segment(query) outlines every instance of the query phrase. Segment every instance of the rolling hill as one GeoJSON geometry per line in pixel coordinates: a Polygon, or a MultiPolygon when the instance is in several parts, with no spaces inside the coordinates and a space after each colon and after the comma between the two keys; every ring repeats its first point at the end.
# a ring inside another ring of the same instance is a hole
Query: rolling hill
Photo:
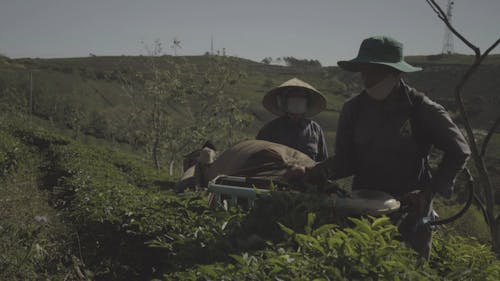
{"type": "MultiPolygon", "coordinates": [[[[11,280],[159,280],[239,280],[252,275],[255,280],[309,280],[334,277],[340,280],[392,279],[396,280],[484,280],[500,276],[500,263],[490,248],[489,232],[479,210],[472,208],[460,220],[437,231],[430,263],[420,263],[415,253],[398,242],[396,228],[385,218],[352,221],[353,226],[342,229],[332,225],[332,211],[316,204],[323,194],[310,194],[306,197],[293,193],[278,194],[258,205],[250,213],[241,210],[219,211],[208,209],[206,192],[191,192],[181,195],[173,193],[173,178],[165,169],[157,170],[145,156],[146,148],[129,143],[122,133],[127,130],[127,122],[132,106],[125,90],[129,84],[142,88],[134,76],[142,71],[148,76],[147,57],[100,57],[53,59],[11,59],[0,56],[0,210],[0,279],[11,280]]],[[[268,65],[237,58],[228,58],[233,66],[244,74],[237,83],[228,89],[231,96],[248,102],[247,112],[255,118],[242,132],[244,137],[253,137],[260,126],[273,117],[262,109],[260,101],[267,90],[293,77],[305,80],[324,93],[328,102],[327,110],[315,118],[326,130],[329,146],[333,146],[338,113],[344,101],[361,90],[358,77],[334,67],[299,68],[268,65]]],[[[454,114],[453,87],[471,57],[465,56],[409,57],[410,62],[424,67],[424,71],[406,77],[411,83],[445,105],[454,114]]],[[[467,87],[465,99],[476,128],[488,128],[497,113],[500,66],[500,56],[492,56],[467,87]]],[[[181,62],[196,65],[200,73],[208,70],[209,57],[173,57],[154,57],[155,65],[166,70],[181,62]]],[[[500,184],[500,133],[492,138],[487,160],[494,183],[500,184]]],[[[455,213],[460,206],[446,201],[436,200],[437,210],[445,217],[455,213]]],[[[190,121],[185,112],[175,111],[177,121],[188,126],[190,121]]]]}
{"type": "MultiPolygon", "coordinates": [[[[13,88],[23,95],[27,95],[29,88],[29,73],[33,74],[33,91],[34,113],[49,120],[50,110],[36,106],[45,103],[55,103],[63,101],[79,103],[88,112],[110,111],[126,103],[119,76],[142,72],[147,72],[147,57],[134,57],[118,56],[116,57],[99,57],[52,59],[12,59],[4,58],[0,63],[0,89],[13,88]]],[[[303,68],[267,65],[239,58],[230,58],[233,65],[246,74],[232,90],[231,94],[249,102],[249,111],[256,119],[246,131],[247,135],[254,135],[262,124],[273,117],[262,108],[260,101],[266,91],[293,77],[301,79],[311,84],[325,94],[328,102],[327,110],[315,118],[326,130],[331,143],[335,131],[338,113],[345,99],[358,93],[361,89],[359,78],[355,74],[344,72],[336,67],[310,68],[303,68]]],[[[453,87],[473,57],[462,55],[452,56],[420,56],[408,57],[409,62],[423,67],[424,71],[408,75],[406,79],[414,86],[445,106],[452,112],[456,110],[453,95],[453,87]]],[[[465,90],[465,99],[469,107],[469,112],[476,126],[485,128],[492,122],[500,101],[500,96],[496,93],[500,87],[500,82],[497,78],[500,74],[500,55],[492,55],[472,78],[465,90]]],[[[180,57],[165,56],[154,58],[159,68],[170,68],[174,62],[186,61],[198,66],[201,72],[209,59],[205,56],[180,57]]]]}

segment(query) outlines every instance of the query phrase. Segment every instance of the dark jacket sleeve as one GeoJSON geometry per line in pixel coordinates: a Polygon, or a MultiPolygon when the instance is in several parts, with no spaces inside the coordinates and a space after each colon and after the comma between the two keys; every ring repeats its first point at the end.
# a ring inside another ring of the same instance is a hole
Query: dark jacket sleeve
{"type": "Polygon", "coordinates": [[[460,130],[452,120],[446,110],[440,105],[425,97],[422,104],[417,111],[417,118],[420,118],[419,123],[424,126],[423,130],[426,134],[425,137],[428,142],[443,152],[443,156],[437,170],[433,175],[431,182],[431,186],[432,190],[441,194],[446,197],[451,196],[456,176],[463,168],[471,152],[466,140],[460,130]]]}
{"type": "Polygon", "coordinates": [[[334,155],[313,167],[306,172],[306,181],[313,183],[321,183],[328,179],[333,180],[350,176],[354,174],[355,169],[354,140],[354,125],[353,127],[354,118],[352,110],[352,106],[355,101],[355,98],[346,102],[343,107],[339,117],[336,135],[336,140],[335,144],[334,155]]]}
{"type": "Polygon", "coordinates": [[[267,123],[260,129],[256,137],[257,140],[261,140],[272,141],[272,132],[271,123],[267,123]]]}

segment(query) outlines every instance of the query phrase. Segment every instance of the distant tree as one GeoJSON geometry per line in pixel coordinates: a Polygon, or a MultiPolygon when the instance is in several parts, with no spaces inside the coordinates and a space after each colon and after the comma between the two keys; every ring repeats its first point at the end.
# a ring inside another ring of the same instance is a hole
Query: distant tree
{"type": "Polygon", "coordinates": [[[33,113],[38,116],[42,118],[48,119],[52,125],[55,125],[55,122],[59,123],[63,126],[64,118],[58,110],[63,107],[61,105],[63,102],[60,97],[53,95],[47,94],[47,92],[42,90],[43,85],[39,85],[34,92],[34,96],[37,97],[33,99],[33,113]]]}
{"type": "Polygon", "coordinates": [[[0,90],[0,115],[3,119],[4,115],[10,117],[15,116],[21,118],[28,116],[29,112],[29,104],[28,97],[25,93],[27,92],[15,87],[10,86],[6,86],[6,87],[0,90]]]}
{"type": "Polygon", "coordinates": [[[197,128],[197,133],[202,135],[205,139],[210,139],[224,146],[228,146],[242,137],[236,132],[243,127],[247,126],[251,120],[251,116],[245,113],[245,109],[249,106],[248,102],[237,95],[232,94],[231,90],[239,81],[244,75],[239,69],[237,65],[229,57],[215,57],[210,60],[208,70],[203,72],[204,73],[200,80],[196,81],[191,89],[191,101],[196,102],[190,109],[194,117],[193,121],[197,128]]]}
{"type": "Polygon", "coordinates": [[[89,115],[85,108],[79,103],[68,100],[68,101],[64,103],[62,110],[63,112],[63,116],[65,124],[68,128],[72,129],[74,133],[74,138],[77,139],[79,138],[83,128],[85,126],[88,124],[88,119],[89,115]]]}
{"type": "Polygon", "coordinates": [[[482,189],[484,198],[483,199],[486,203],[486,220],[489,226],[493,244],[493,248],[497,255],[500,256],[500,215],[496,209],[495,204],[495,198],[494,194],[496,189],[492,184],[485,162],[485,158],[489,141],[497,128],[500,124],[500,114],[493,123],[481,145],[476,141],[476,137],[462,99],[462,90],[469,79],[475,72],[490,52],[500,44],[500,37],[487,49],[482,54],[478,47],[473,44],[454,28],[449,20],[446,13],[435,0],[425,0],[437,15],[441,19],[451,32],[455,35],[467,46],[474,52],[475,56],[474,61],[459,81],[455,88],[455,99],[467,134],[467,138],[472,152],[472,159],[478,174],[479,185],[482,189]]]}
{"type": "MultiPolygon", "coordinates": [[[[137,130],[144,132],[137,134],[145,136],[148,140],[148,146],[155,166],[160,170],[161,145],[166,132],[174,121],[172,119],[172,113],[175,112],[174,102],[183,103],[183,96],[184,92],[179,81],[183,71],[176,65],[168,69],[160,69],[157,64],[157,58],[162,55],[162,46],[160,41],[156,40],[152,48],[146,47],[148,54],[145,63],[149,73],[140,74],[143,84],[140,89],[127,88],[134,107],[134,111],[130,120],[135,122],[137,130]]],[[[134,84],[127,83],[128,87],[134,84]]]]}
{"type": "Polygon", "coordinates": [[[9,62],[9,58],[1,53],[0,54],[0,65],[3,64],[7,64],[9,62]]]}
{"type": "Polygon", "coordinates": [[[283,57],[283,60],[287,66],[293,67],[310,68],[321,68],[321,63],[317,60],[298,59],[294,57],[290,56],[288,57],[283,57]]]}
{"type": "Polygon", "coordinates": [[[346,92],[347,88],[347,86],[336,77],[332,77],[327,81],[327,85],[330,90],[337,94],[343,94],[346,92]]]}
{"type": "Polygon", "coordinates": [[[272,58],[270,57],[264,57],[266,58],[262,59],[261,63],[269,65],[272,61],[272,58]]]}
{"type": "Polygon", "coordinates": [[[274,84],[273,80],[270,78],[266,78],[263,83],[262,86],[266,89],[270,89],[274,84]]]}
{"type": "Polygon", "coordinates": [[[185,58],[167,62],[163,61],[160,68],[158,55],[161,51],[161,45],[156,42],[145,62],[147,72],[138,74],[140,83],[132,83],[124,79],[122,83],[124,91],[129,96],[133,109],[128,122],[133,128],[129,129],[146,138],[148,150],[152,157],[155,166],[160,170],[161,164],[161,159],[166,156],[171,162],[184,153],[200,145],[204,140],[211,139],[227,144],[235,141],[238,137],[236,130],[248,124],[249,117],[243,112],[248,104],[240,98],[230,94],[230,88],[234,86],[242,76],[236,65],[227,57],[211,56],[207,58],[208,64],[199,69],[197,65],[191,63],[185,58]]]}
{"type": "Polygon", "coordinates": [[[98,138],[108,138],[109,130],[110,132],[109,125],[109,121],[104,114],[99,111],[94,110],[89,116],[88,125],[86,129],[86,133],[88,133],[98,138]]]}
{"type": "Polygon", "coordinates": [[[322,78],[326,81],[326,84],[329,90],[337,94],[345,94],[347,90],[347,88],[346,84],[339,80],[339,76],[337,71],[335,70],[337,69],[327,69],[323,70],[322,78]]]}

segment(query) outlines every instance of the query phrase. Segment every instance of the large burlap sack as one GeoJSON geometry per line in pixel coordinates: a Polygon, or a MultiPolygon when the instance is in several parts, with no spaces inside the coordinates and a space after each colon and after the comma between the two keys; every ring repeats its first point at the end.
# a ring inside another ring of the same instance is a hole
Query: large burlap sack
{"type": "Polygon", "coordinates": [[[195,170],[189,168],[180,180],[185,181],[192,176],[197,177],[196,181],[199,186],[206,187],[207,183],[219,175],[245,176],[256,177],[266,177],[272,179],[280,179],[286,171],[288,169],[293,166],[304,166],[308,167],[316,165],[315,161],[305,154],[297,150],[281,144],[260,140],[246,140],[235,145],[226,150],[222,153],[213,161],[205,154],[210,153],[212,156],[212,152],[207,148],[202,149],[200,155],[200,162],[195,170]]]}
{"type": "Polygon", "coordinates": [[[287,168],[294,166],[311,166],[315,165],[315,161],[305,154],[297,150],[281,144],[260,140],[249,140],[241,142],[226,150],[211,164],[207,166],[206,174],[209,181],[219,175],[224,174],[224,175],[257,176],[271,175],[276,176],[283,175],[287,168]]]}

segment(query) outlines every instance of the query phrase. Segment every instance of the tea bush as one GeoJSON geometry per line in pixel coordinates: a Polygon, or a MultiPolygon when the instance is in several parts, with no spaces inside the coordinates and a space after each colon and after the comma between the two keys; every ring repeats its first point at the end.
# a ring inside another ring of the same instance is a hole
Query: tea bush
{"type": "Polygon", "coordinates": [[[490,246],[478,243],[476,239],[452,235],[448,235],[444,233],[439,232],[436,238],[433,242],[433,249],[430,261],[430,265],[435,268],[442,280],[500,280],[500,263],[491,250],[490,246]]]}
{"type": "Polygon", "coordinates": [[[281,225],[282,230],[291,238],[286,242],[278,244],[269,243],[268,249],[250,253],[231,255],[233,262],[200,265],[188,270],[164,275],[165,280],[317,280],[500,280],[500,263],[488,247],[473,240],[451,235],[438,234],[434,242],[434,248],[430,262],[423,262],[416,253],[398,241],[398,234],[395,226],[391,225],[388,218],[351,219],[354,224],[352,228],[340,229],[333,225],[323,225],[315,229],[310,227],[314,218],[314,214],[310,214],[305,232],[298,233],[285,226],[281,225]]]}
{"type": "Polygon", "coordinates": [[[10,183],[0,188],[0,280],[45,280],[51,278],[55,280],[63,280],[65,275],[70,276],[72,263],[71,258],[71,247],[72,239],[70,230],[60,222],[56,213],[47,203],[46,195],[42,192],[38,191],[36,185],[22,185],[10,183]]]}
{"type": "Polygon", "coordinates": [[[0,178],[4,179],[10,174],[15,171],[18,166],[20,158],[22,154],[22,147],[20,142],[15,138],[8,134],[4,132],[0,132],[0,178]]]}
{"type": "MultiPolygon", "coordinates": [[[[475,207],[475,203],[464,215],[457,220],[447,225],[442,226],[442,232],[448,232],[465,237],[473,237],[484,243],[488,243],[491,241],[490,237],[489,228],[482,213],[479,208],[475,207]]],[[[436,200],[434,206],[434,207],[442,218],[447,218],[459,212],[463,205],[449,204],[445,204],[440,200],[436,200]]]]}
{"type": "Polygon", "coordinates": [[[145,278],[161,268],[181,268],[200,261],[200,257],[211,258],[217,251],[221,257],[227,247],[218,247],[228,243],[222,238],[228,225],[223,226],[227,213],[213,214],[207,208],[207,202],[204,195],[193,193],[180,197],[169,191],[160,191],[156,188],[146,188],[159,181],[166,181],[156,171],[134,157],[108,149],[91,147],[51,135],[44,135],[43,131],[30,131],[21,129],[15,132],[25,143],[34,145],[40,149],[47,160],[41,169],[44,173],[42,180],[45,187],[50,193],[50,199],[54,207],[60,211],[65,222],[77,231],[79,239],[79,247],[88,268],[92,268],[96,279],[119,279],[128,276],[141,276],[145,278]]]}
{"type": "Polygon", "coordinates": [[[13,129],[4,123],[0,128],[0,161],[2,165],[2,179],[0,187],[0,280],[18,280],[73,279],[77,276],[72,271],[73,263],[71,250],[73,237],[70,229],[61,222],[57,213],[47,202],[48,193],[38,188],[39,165],[42,158],[37,147],[28,145],[20,136],[15,134],[13,129]]]}
{"type": "Polygon", "coordinates": [[[268,249],[250,254],[232,255],[233,263],[221,263],[199,266],[191,270],[165,275],[165,280],[429,280],[435,272],[426,265],[418,266],[416,262],[417,254],[403,245],[395,239],[397,232],[396,227],[390,224],[388,218],[383,218],[364,220],[353,219],[354,227],[343,229],[327,224],[315,229],[311,228],[314,218],[314,214],[310,213],[305,232],[300,233],[280,224],[282,230],[291,238],[288,242],[277,244],[271,244],[268,249]]]}
{"type": "MultiPolygon", "coordinates": [[[[36,263],[47,268],[60,264],[81,269],[78,277],[96,280],[146,280],[163,276],[167,280],[461,280],[498,280],[500,266],[489,248],[473,240],[438,233],[430,263],[419,261],[416,253],[399,242],[396,228],[385,218],[354,219],[346,223],[351,227],[343,228],[329,224],[333,221],[333,213],[328,199],[321,195],[275,192],[269,198],[260,198],[249,212],[234,208],[226,212],[209,210],[205,193],[187,193],[181,196],[167,189],[162,191],[156,183],[169,181],[140,158],[109,148],[84,145],[60,135],[41,129],[31,129],[18,126],[0,134],[1,152],[15,152],[10,159],[2,156],[1,161],[17,163],[28,153],[39,156],[38,179],[47,194],[60,219],[68,229],[64,237],[73,239],[67,248],[58,249],[68,254],[54,254],[58,262],[41,261],[33,256],[26,265],[26,279],[34,279],[37,271],[31,266],[36,263]]],[[[25,229],[26,235],[10,226],[7,232],[2,232],[3,237],[27,237],[23,251],[10,254],[10,258],[26,252],[38,236],[30,229],[25,229]]],[[[17,171],[18,164],[11,164],[7,174],[17,171]]]]}

